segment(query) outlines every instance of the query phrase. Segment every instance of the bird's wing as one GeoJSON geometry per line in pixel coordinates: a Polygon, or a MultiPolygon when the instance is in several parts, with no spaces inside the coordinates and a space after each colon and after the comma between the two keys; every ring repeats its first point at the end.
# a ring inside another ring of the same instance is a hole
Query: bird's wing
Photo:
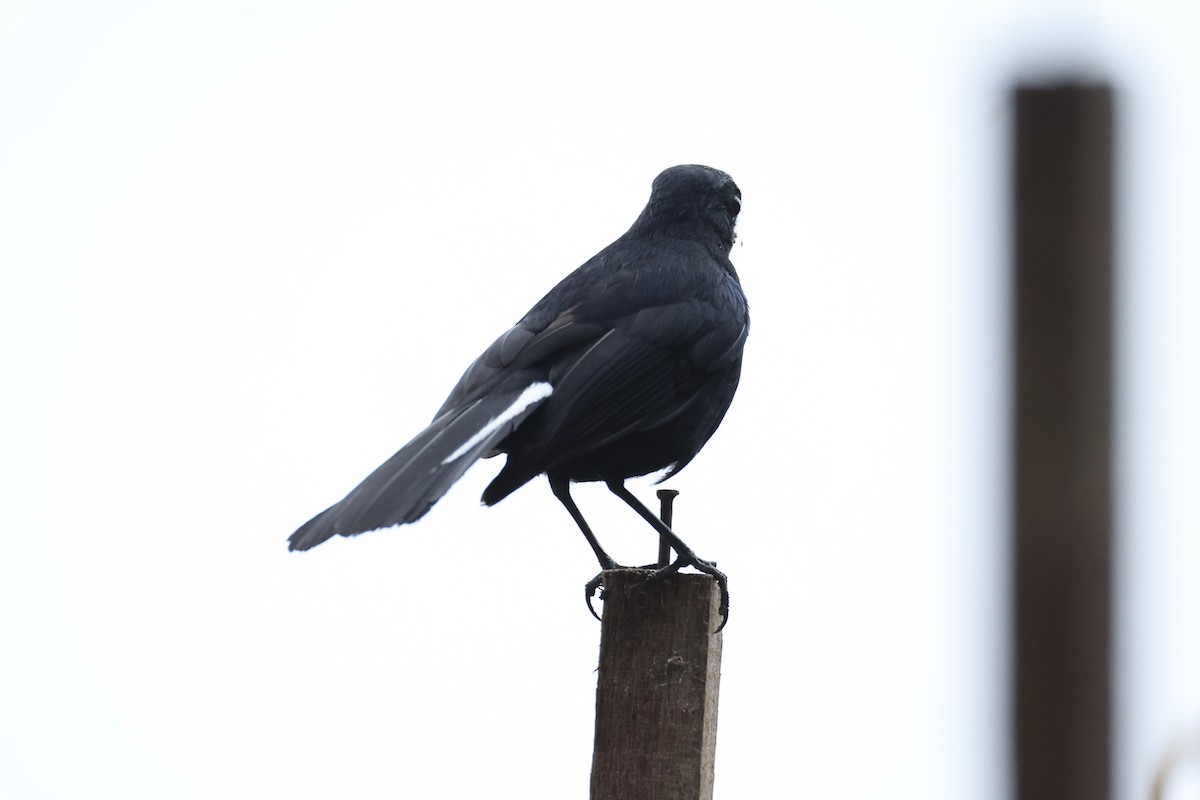
{"type": "Polygon", "coordinates": [[[586,347],[605,331],[603,326],[593,323],[581,324],[575,317],[575,306],[564,310],[544,325],[538,325],[527,316],[503,334],[468,367],[437,413],[435,419],[455,409],[467,405],[490,392],[500,378],[528,370],[537,373],[538,366],[569,355],[571,351],[586,347]]]}
{"type": "MultiPolygon", "coordinates": [[[[647,244],[619,240],[565,278],[541,300],[513,327],[504,333],[470,365],[435,416],[468,403],[490,390],[500,376],[526,369],[553,368],[560,374],[624,319],[645,312],[638,334],[653,340],[657,335],[667,347],[679,347],[678,338],[692,336],[698,328],[708,326],[707,341],[694,342],[693,362],[714,365],[721,355],[709,349],[727,347],[739,352],[736,332],[730,341],[729,321],[713,325],[718,304],[729,319],[739,317],[730,311],[746,305],[733,270],[726,260],[725,267],[697,268],[693,258],[711,258],[707,252],[664,253],[647,244]],[[681,297],[692,297],[695,282],[707,283],[705,295],[709,301],[686,308],[678,307],[681,297]],[[665,316],[668,308],[682,313],[675,317],[665,316]]],[[[597,359],[605,350],[592,354],[597,359]]]]}
{"type": "Polygon", "coordinates": [[[606,332],[575,359],[550,372],[549,381],[555,391],[543,405],[536,420],[537,434],[523,439],[522,450],[549,455],[553,463],[562,463],[636,431],[654,428],[676,417],[692,404],[713,375],[735,360],[746,335],[745,322],[722,314],[707,301],[694,299],[646,308],[613,321],[606,332]]]}

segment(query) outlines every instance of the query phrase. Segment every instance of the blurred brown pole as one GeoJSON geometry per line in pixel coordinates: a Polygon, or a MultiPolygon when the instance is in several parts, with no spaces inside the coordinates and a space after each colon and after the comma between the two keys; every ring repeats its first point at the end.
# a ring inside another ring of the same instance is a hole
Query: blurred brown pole
{"type": "Polygon", "coordinates": [[[1014,456],[1015,722],[1016,783],[1019,800],[1106,800],[1110,797],[1112,472],[1113,91],[1105,85],[1062,84],[1015,89],[1014,225],[1015,229],[1015,448],[1014,456]]]}

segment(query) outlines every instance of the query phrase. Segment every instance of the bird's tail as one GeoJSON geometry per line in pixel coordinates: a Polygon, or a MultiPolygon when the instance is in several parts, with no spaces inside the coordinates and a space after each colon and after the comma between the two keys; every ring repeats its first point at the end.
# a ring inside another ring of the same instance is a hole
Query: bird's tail
{"type": "Polygon", "coordinates": [[[308,521],[289,537],[289,550],[307,550],[336,535],[349,536],[381,528],[413,522],[422,517],[466,471],[475,461],[489,453],[552,393],[550,383],[538,381],[508,391],[496,390],[462,408],[444,413],[363,481],[341,501],[308,521]]]}

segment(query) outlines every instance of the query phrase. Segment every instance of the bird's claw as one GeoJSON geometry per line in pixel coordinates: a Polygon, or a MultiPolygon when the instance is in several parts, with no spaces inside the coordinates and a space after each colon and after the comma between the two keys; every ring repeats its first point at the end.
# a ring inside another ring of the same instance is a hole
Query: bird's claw
{"type": "Polygon", "coordinates": [[[658,583],[679,572],[682,567],[690,566],[702,573],[710,576],[716,580],[720,593],[718,612],[721,618],[721,622],[713,632],[720,632],[728,622],[729,612],[729,596],[727,576],[717,568],[716,563],[701,559],[694,556],[681,556],[669,565],[656,570],[645,579],[644,584],[658,583]]]}
{"type": "Polygon", "coordinates": [[[601,617],[597,614],[592,604],[592,599],[598,594],[600,599],[604,600],[603,581],[603,571],[585,584],[585,598],[589,611],[598,621],[602,621],[601,617]]]}

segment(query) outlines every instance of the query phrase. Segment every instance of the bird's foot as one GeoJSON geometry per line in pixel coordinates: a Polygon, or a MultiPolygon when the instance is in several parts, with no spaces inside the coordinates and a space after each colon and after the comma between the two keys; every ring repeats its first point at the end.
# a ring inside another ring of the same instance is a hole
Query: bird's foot
{"type": "MultiPolygon", "coordinates": [[[[726,575],[717,568],[716,562],[711,562],[698,558],[692,553],[680,557],[665,567],[659,568],[655,565],[638,568],[643,570],[650,571],[642,583],[649,586],[664,581],[678,572],[682,567],[690,566],[702,573],[713,577],[717,582],[720,592],[719,613],[722,620],[714,632],[719,632],[727,624],[729,611],[729,600],[728,581],[726,575]]],[[[597,620],[602,620],[593,607],[593,598],[604,599],[603,579],[605,575],[603,571],[585,584],[585,598],[589,611],[597,620]]],[[[612,567],[618,569],[622,567],[612,567]]]]}
{"type": "Polygon", "coordinates": [[[604,573],[609,570],[624,568],[600,549],[598,555],[602,571],[585,584],[585,598],[589,611],[598,621],[602,621],[600,616],[596,612],[592,603],[593,598],[597,596],[602,600],[604,599],[603,580],[604,573]]]}
{"type": "MultiPolygon", "coordinates": [[[[595,610],[592,602],[597,596],[602,602],[605,597],[603,582],[605,572],[614,569],[632,569],[614,563],[606,568],[585,584],[585,599],[590,613],[598,620],[603,621],[595,610]]],[[[633,568],[641,571],[652,572],[658,569],[658,563],[633,568]]]]}
{"type": "Polygon", "coordinates": [[[585,584],[585,599],[589,611],[598,621],[602,621],[601,617],[596,613],[592,603],[593,597],[599,596],[602,601],[604,598],[603,583],[603,571],[585,584]]]}
{"type": "Polygon", "coordinates": [[[720,593],[720,598],[718,611],[722,620],[713,633],[721,631],[728,621],[729,611],[729,596],[727,576],[717,568],[716,562],[712,562],[701,559],[690,551],[681,555],[672,563],[664,567],[657,569],[645,579],[644,583],[648,585],[661,582],[678,572],[683,567],[690,566],[702,573],[711,576],[716,580],[720,593]]]}

